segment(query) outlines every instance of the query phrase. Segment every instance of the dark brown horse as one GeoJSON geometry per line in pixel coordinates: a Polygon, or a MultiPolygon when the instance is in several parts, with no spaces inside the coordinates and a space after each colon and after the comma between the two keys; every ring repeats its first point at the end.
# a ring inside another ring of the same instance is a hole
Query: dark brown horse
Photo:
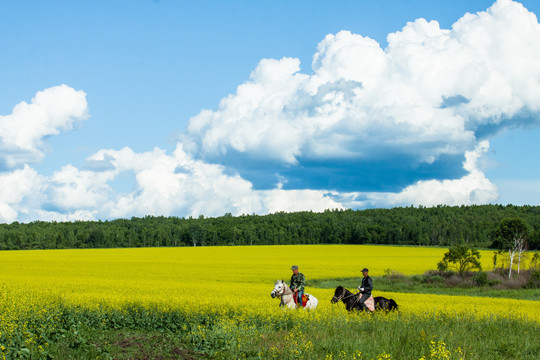
{"type": "MultiPolygon", "coordinates": [[[[358,294],[354,294],[342,286],[338,286],[335,290],[334,296],[332,297],[331,302],[335,304],[341,301],[345,304],[347,310],[350,311],[356,310],[358,311],[362,311],[362,308],[358,300],[359,300],[358,294]]],[[[374,297],[375,307],[376,310],[383,310],[387,312],[389,311],[398,310],[398,306],[396,302],[392,299],[388,299],[383,297],[374,297]]]]}

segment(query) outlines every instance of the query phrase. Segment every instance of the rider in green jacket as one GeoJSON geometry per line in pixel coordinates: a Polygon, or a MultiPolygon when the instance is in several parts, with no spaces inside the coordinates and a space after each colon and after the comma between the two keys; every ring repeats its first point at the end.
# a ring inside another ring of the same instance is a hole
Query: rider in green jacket
{"type": "Polygon", "coordinates": [[[300,307],[302,304],[302,296],[304,293],[305,282],[305,278],[304,274],[300,273],[298,269],[298,266],[294,265],[290,268],[293,272],[293,276],[292,274],[290,285],[290,289],[294,292],[297,297],[298,303],[300,307]]]}

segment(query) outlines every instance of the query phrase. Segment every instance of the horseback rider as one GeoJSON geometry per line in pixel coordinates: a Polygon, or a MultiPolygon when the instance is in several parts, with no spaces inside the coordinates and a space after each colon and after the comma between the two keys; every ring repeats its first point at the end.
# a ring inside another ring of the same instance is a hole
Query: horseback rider
{"type": "Polygon", "coordinates": [[[302,296],[304,293],[305,282],[305,278],[304,274],[300,273],[297,265],[293,265],[291,268],[292,272],[293,270],[293,275],[292,275],[290,284],[290,288],[294,293],[297,300],[297,305],[298,307],[302,307],[302,296]]]}
{"type": "Polygon", "coordinates": [[[373,287],[373,283],[372,279],[368,274],[369,270],[367,268],[363,268],[362,271],[363,277],[361,285],[356,289],[360,291],[359,295],[359,303],[362,309],[362,310],[367,311],[367,306],[366,308],[365,302],[371,295],[371,294],[373,287]]]}

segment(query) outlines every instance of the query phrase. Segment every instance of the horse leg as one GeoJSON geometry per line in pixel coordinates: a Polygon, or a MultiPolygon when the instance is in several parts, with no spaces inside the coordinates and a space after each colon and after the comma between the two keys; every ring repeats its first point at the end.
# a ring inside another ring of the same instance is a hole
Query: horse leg
{"type": "Polygon", "coordinates": [[[354,311],[352,310],[358,311],[362,311],[362,308],[358,300],[358,298],[354,297],[347,304],[347,309],[350,311],[354,311]]]}
{"type": "Polygon", "coordinates": [[[347,311],[351,312],[351,311],[356,309],[355,303],[354,299],[346,299],[348,300],[343,299],[342,302],[345,304],[346,308],[347,311]]]}
{"type": "Polygon", "coordinates": [[[367,294],[362,294],[358,301],[360,306],[363,311],[369,311],[365,303],[369,297],[367,294]]]}

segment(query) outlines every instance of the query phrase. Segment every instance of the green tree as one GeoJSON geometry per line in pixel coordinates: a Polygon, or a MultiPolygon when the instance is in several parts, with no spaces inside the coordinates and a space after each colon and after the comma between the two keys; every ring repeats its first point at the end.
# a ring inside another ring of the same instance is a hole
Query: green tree
{"type": "Polygon", "coordinates": [[[510,263],[509,270],[509,279],[511,276],[513,265],[516,254],[518,255],[518,275],[519,272],[522,254],[526,251],[528,232],[528,227],[526,222],[520,218],[504,218],[495,232],[497,237],[494,245],[501,251],[508,251],[510,263]]]}
{"type": "Polygon", "coordinates": [[[540,249],[540,229],[538,229],[530,234],[532,235],[530,236],[528,241],[529,249],[540,249]]]}
{"type": "Polygon", "coordinates": [[[447,270],[450,266],[454,268],[459,272],[460,276],[469,271],[474,270],[482,270],[481,265],[479,260],[481,256],[478,250],[472,247],[470,247],[464,244],[460,244],[449,248],[449,251],[444,254],[443,259],[439,262],[438,267],[439,270],[443,271],[447,270]]]}
{"type": "MultiPolygon", "coordinates": [[[[522,218],[530,227],[530,233],[527,239],[528,249],[540,249],[540,206],[521,206],[481,205],[453,207],[448,206],[353,210],[329,210],[322,213],[304,212],[288,213],[282,212],[265,215],[244,215],[234,217],[229,213],[224,216],[212,218],[205,217],[189,218],[154,216],[106,221],[47,222],[39,221],[23,224],[0,224],[0,249],[120,247],[212,245],[277,244],[319,244],[323,243],[350,244],[388,244],[449,246],[467,241],[468,245],[478,247],[492,246],[498,248],[496,231],[504,218],[522,218]]],[[[516,252],[516,260],[519,266],[519,254],[516,252]]]]}

